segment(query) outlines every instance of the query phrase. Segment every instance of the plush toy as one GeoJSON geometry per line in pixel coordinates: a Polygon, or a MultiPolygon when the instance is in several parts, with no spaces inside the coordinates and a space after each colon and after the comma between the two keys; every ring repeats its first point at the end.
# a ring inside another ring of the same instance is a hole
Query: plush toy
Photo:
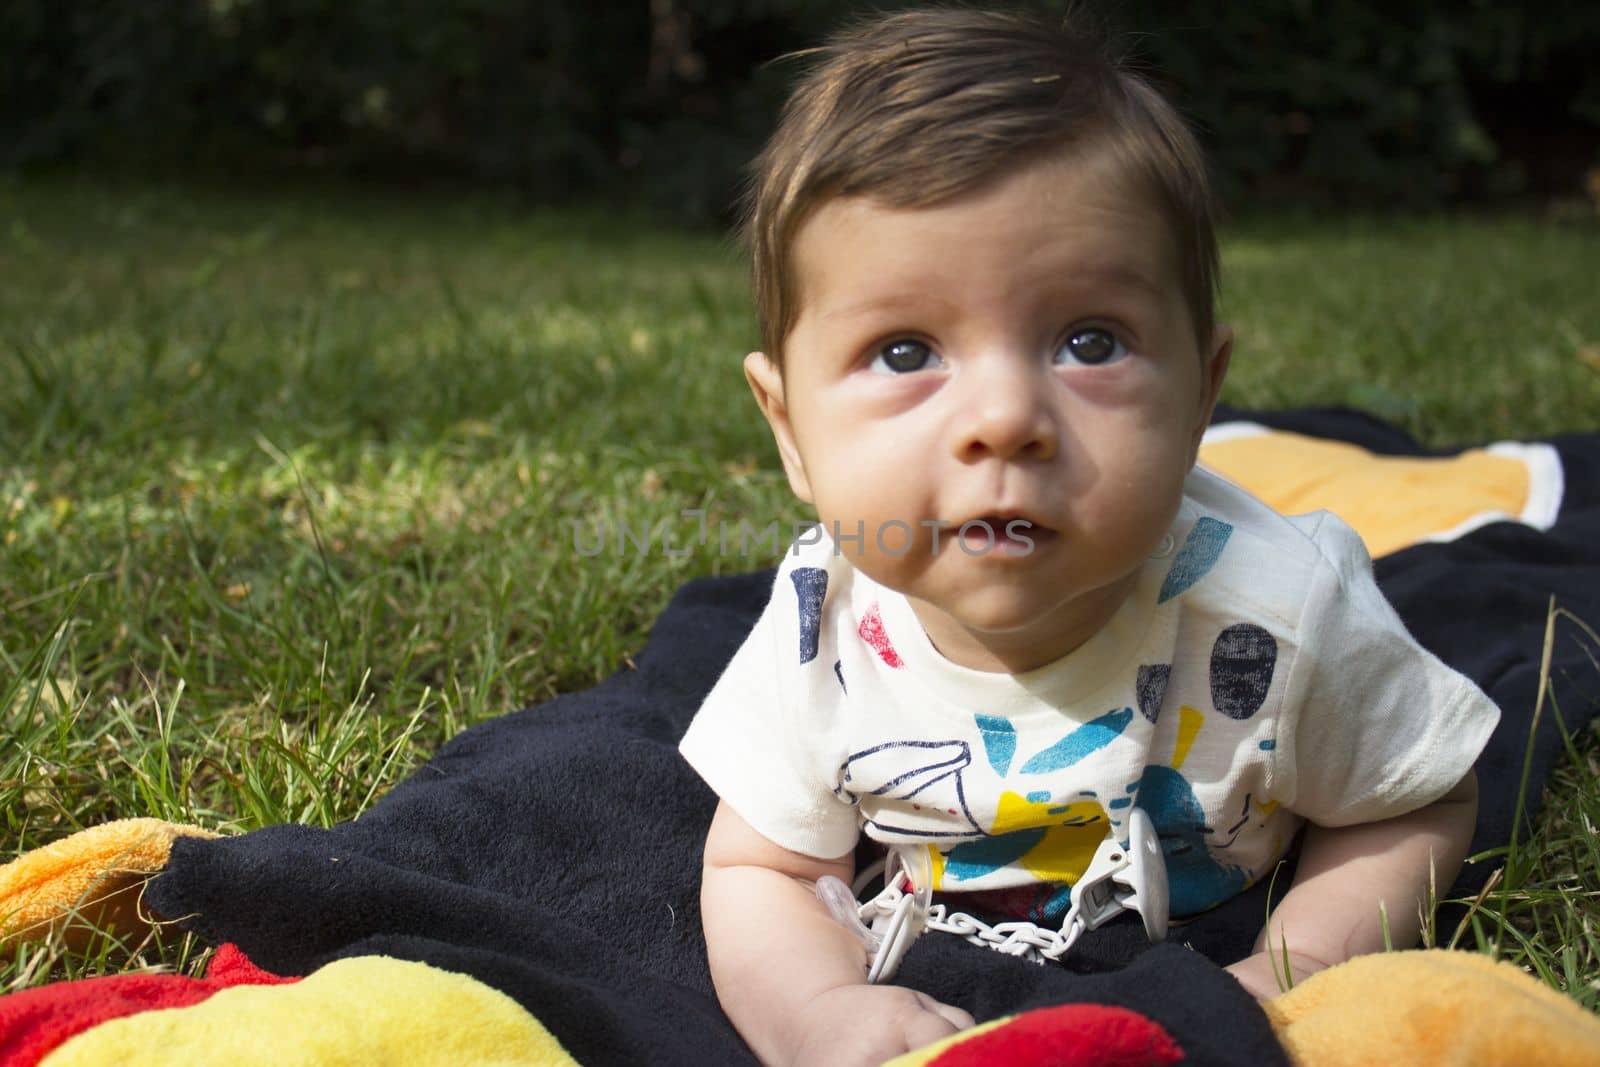
{"type": "MultiPolygon", "coordinates": [[[[326,1067],[380,1063],[432,1067],[478,1064],[502,1067],[579,1067],[551,1032],[507,995],[474,979],[410,961],[371,956],[335,961],[302,979],[277,977],[258,968],[233,946],[223,945],[213,957],[203,979],[167,974],[130,974],[56,983],[0,997],[0,1067],[155,1067],[176,1062],[227,1062],[236,1067],[296,1063],[326,1067]]],[[[145,818],[121,820],[80,832],[0,866],[0,944],[44,940],[50,933],[81,942],[95,929],[135,941],[157,919],[137,902],[145,879],[165,868],[173,840],[183,836],[216,837],[210,830],[145,818]]]]}
{"type": "MultiPolygon", "coordinates": [[[[1377,1065],[1492,1067],[1526,1064],[1542,1067],[1594,1067],[1600,1063],[1600,1019],[1509,963],[1468,952],[1435,949],[1362,956],[1315,975],[1264,1005],[1275,1032],[1295,1067],[1371,1067],[1377,1065]]],[[[893,1061],[884,1067],[1114,1067],[1181,1063],[1183,1053],[1158,1024],[1130,1010],[1100,1005],[1062,1005],[993,1021],[893,1061]]]]}
{"type": "Polygon", "coordinates": [[[216,837],[211,830],[149,818],[132,818],[101,824],[25,854],[0,869],[0,941],[16,937],[38,940],[57,932],[70,947],[79,950],[95,930],[124,935],[138,933],[147,927],[147,918],[140,918],[137,896],[147,877],[165,867],[173,840],[179,836],[216,837]]]}
{"type": "Polygon", "coordinates": [[[333,1067],[402,1064],[412,1067],[579,1067],[546,1028],[510,997],[474,979],[410,961],[370,955],[334,961],[302,979],[286,980],[260,972],[235,950],[220,952],[204,980],[171,975],[129,975],[62,983],[0,998],[0,1063],[8,1067],[159,1067],[176,1063],[227,1063],[232,1067],[276,1067],[285,1063],[333,1067]]]}
{"type": "Polygon", "coordinates": [[[1163,1028],[1140,1013],[1117,1006],[1094,1004],[1068,1004],[1031,1011],[985,1023],[912,1053],[893,1059],[886,1067],[1154,1067],[1179,1063],[1185,1058],[1183,1050],[1163,1028]]]}
{"type": "Polygon", "coordinates": [[[1295,1063],[1323,1067],[1353,1067],[1377,1062],[1419,1064],[1484,1065],[1538,1064],[1542,1067],[1593,1067],[1600,1062],[1600,1019],[1508,962],[1465,951],[1417,950],[1358,957],[1314,976],[1264,1005],[1275,1032],[1295,1063]]]}
{"type": "MultiPolygon", "coordinates": [[[[373,1062],[416,1064],[492,1063],[516,1067],[579,1067],[556,1036],[508,996],[477,980],[411,961],[365,955],[331,962],[304,978],[280,978],[258,969],[233,946],[221,946],[204,978],[138,974],[63,982],[0,997],[0,1067],[97,1067],[225,1060],[236,1065],[294,1062],[324,1067],[373,1062]]],[[[1600,1019],[1511,965],[1466,951],[1422,950],[1360,957],[1314,976],[1264,1005],[1274,1032],[1296,1067],[1352,1067],[1371,1064],[1584,1067],[1600,1064],[1600,1019]]],[[[126,936],[153,919],[132,904],[142,879],[163,869],[173,840],[184,835],[214,836],[198,828],[142,819],[106,824],[26,854],[0,869],[0,940],[41,939],[73,916],[100,915],[126,936]]],[[[1131,1009],[1101,1004],[1062,1004],[989,1022],[891,1062],[892,1067],[1148,1067],[1183,1062],[1184,1050],[1160,1025],[1131,1009]]]]}

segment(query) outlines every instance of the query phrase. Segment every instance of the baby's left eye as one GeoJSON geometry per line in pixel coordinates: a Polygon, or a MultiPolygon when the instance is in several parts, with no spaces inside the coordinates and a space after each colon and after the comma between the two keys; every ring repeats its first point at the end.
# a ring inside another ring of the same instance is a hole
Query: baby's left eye
{"type": "Polygon", "coordinates": [[[1125,346],[1115,334],[1103,327],[1086,327],[1075,330],[1069,335],[1055,354],[1055,363],[1062,364],[1103,365],[1120,359],[1128,354],[1125,346]]]}
{"type": "Polygon", "coordinates": [[[883,346],[876,355],[871,365],[874,370],[884,370],[893,374],[906,374],[925,369],[936,363],[938,358],[927,344],[917,340],[906,338],[897,340],[883,346]]]}

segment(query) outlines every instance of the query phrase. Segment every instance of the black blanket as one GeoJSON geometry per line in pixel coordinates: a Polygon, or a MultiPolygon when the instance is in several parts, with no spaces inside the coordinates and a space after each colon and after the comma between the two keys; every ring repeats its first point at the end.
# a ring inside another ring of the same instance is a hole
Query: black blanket
{"type": "MultiPolygon", "coordinates": [[[[754,1062],[717,1007],[704,960],[698,904],[699,850],[715,799],[676,753],[677,738],[766,601],[769,573],[689,582],[672,600],[635,663],[596,687],[469,728],[358,820],[327,830],[282,825],[223,840],[180,839],[146,900],[213,943],[235,942],[259,965],[282,974],[305,974],[336,958],[382,953],[472,975],[518,999],[584,1064],[739,1065],[754,1062]]],[[[1481,684],[1505,713],[1480,763],[1481,815],[1475,850],[1508,841],[1529,736],[1549,599],[1600,625],[1600,434],[1554,439],[1567,471],[1561,519],[1548,532],[1500,522],[1446,544],[1415,545],[1378,561],[1380,583],[1420,641],[1481,684]]],[[[1163,1024],[1196,1064],[1285,1064],[1260,1008],[1217,966],[1246,954],[1266,912],[1263,885],[1175,930],[1169,943],[1149,949],[1135,922],[1117,921],[1081,940],[1066,967],[1040,967],[933,934],[917,941],[898,978],[985,1019],[1055,1002],[1088,1001],[1130,1006],[1163,1024]]],[[[1559,628],[1552,668],[1554,703],[1573,731],[1600,707],[1595,649],[1570,625],[1559,628]]],[[[1352,442],[1383,453],[1422,454],[1416,443],[1383,423],[1343,410],[1250,415],[1254,421],[1352,442]]],[[[1563,744],[1556,718],[1547,711],[1533,740],[1528,815],[1563,744]]],[[[1470,865],[1458,889],[1480,885],[1491,864],[1470,865]]]]}

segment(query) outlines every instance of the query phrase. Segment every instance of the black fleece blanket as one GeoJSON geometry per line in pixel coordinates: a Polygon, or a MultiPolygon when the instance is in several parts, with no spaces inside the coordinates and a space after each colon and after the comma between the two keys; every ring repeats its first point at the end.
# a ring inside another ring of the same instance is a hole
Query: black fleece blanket
{"type": "MultiPolygon", "coordinates": [[[[718,1008],[705,965],[698,905],[699,850],[715,799],[676,753],[676,740],[766,601],[769,573],[692,581],[675,595],[634,664],[598,686],[469,728],[358,820],[327,830],[282,825],[223,840],[180,839],[146,901],[213,943],[236,942],[257,964],[281,974],[304,974],[341,957],[383,953],[471,975],[506,992],[539,1018],[583,1064],[739,1065],[755,1063],[718,1008]]],[[[1490,525],[1451,543],[1415,545],[1377,561],[1380,583],[1420,641],[1483,686],[1504,710],[1503,719],[1480,762],[1481,815],[1475,850],[1504,844],[1510,837],[1535,701],[1549,598],[1600,627],[1600,433],[1552,439],[1565,464],[1566,492],[1560,518],[1548,532],[1506,522],[1490,525]]],[[[1174,931],[1168,943],[1150,949],[1134,921],[1117,921],[1081,940],[1066,966],[1040,967],[934,934],[917,941],[898,979],[986,1019],[1032,1007],[1076,1001],[1116,1004],[1141,1011],[1164,1026],[1196,1064],[1285,1064],[1261,1010],[1218,966],[1246,954],[1266,912],[1264,884],[1174,931]]],[[[1558,627],[1552,666],[1553,704],[1574,731],[1600,707],[1596,651],[1576,627],[1558,627]]],[[[1426,454],[1395,428],[1354,412],[1329,410],[1249,415],[1254,422],[1354,443],[1380,453],[1426,454]]],[[[1549,707],[1533,737],[1526,811],[1530,816],[1563,740],[1549,707]]],[[[1492,864],[1469,865],[1457,890],[1480,886],[1492,864]]]]}

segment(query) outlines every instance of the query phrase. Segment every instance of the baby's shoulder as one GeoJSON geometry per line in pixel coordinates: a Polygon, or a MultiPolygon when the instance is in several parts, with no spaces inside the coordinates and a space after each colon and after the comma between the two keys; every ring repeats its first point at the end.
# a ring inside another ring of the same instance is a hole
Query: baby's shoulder
{"type": "Polygon", "coordinates": [[[801,528],[785,550],[777,568],[774,594],[798,595],[802,602],[810,602],[816,610],[835,611],[849,606],[849,594],[857,579],[856,572],[836,543],[827,536],[820,524],[801,528]]]}
{"type": "Polygon", "coordinates": [[[818,527],[803,529],[785,549],[775,575],[771,596],[756,629],[771,631],[774,640],[787,647],[797,637],[805,651],[804,662],[833,647],[840,631],[854,627],[860,607],[857,601],[871,596],[870,581],[857,571],[836,544],[818,527]]]}
{"type": "Polygon", "coordinates": [[[1167,585],[1180,581],[1199,564],[1210,563],[1203,580],[1194,580],[1192,594],[1185,593],[1187,610],[1233,615],[1244,611],[1274,622],[1287,634],[1293,634],[1313,619],[1318,607],[1349,583],[1371,583],[1371,561],[1359,536],[1339,518],[1326,510],[1291,517],[1279,513],[1246,490],[1199,466],[1187,479],[1176,549],[1167,585]]]}

